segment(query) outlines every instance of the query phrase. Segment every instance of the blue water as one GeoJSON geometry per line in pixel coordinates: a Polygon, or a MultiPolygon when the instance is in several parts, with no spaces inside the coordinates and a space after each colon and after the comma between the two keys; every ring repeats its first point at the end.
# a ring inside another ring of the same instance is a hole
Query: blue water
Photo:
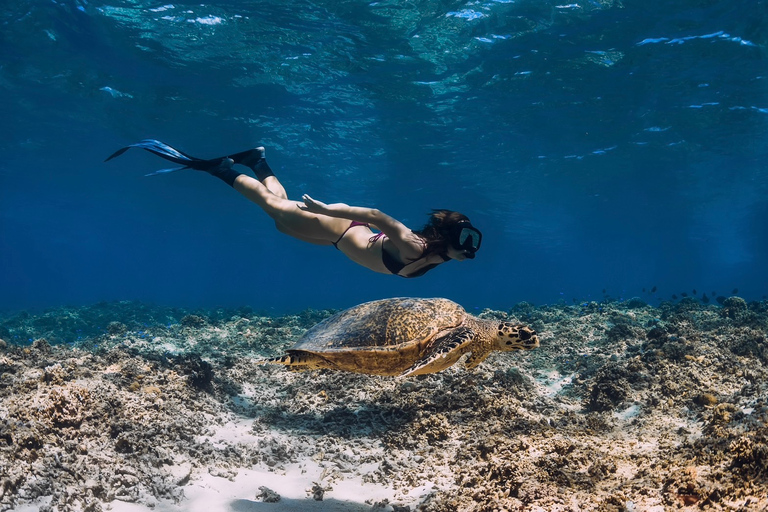
{"type": "Polygon", "coordinates": [[[652,303],[692,290],[757,299],[768,293],[768,2],[763,0],[581,1],[572,3],[537,0],[383,2],[292,0],[164,3],[143,1],[5,1],[0,20],[0,311],[122,300],[139,300],[181,306],[241,306],[283,312],[308,308],[336,308],[389,296],[445,296],[472,308],[507,308],[522,300],[538,304],[640,296],[652,303]],[[121,146],[151,136],[199,157],[213,157],[264,144],[271,165],[294,199],[306,192],[320,200],[376,207],[418,229],[431,208],[449,208],[466,213],[485,235],[477,260],[447,263],[418,279],[407,280],[366,271],[332,248],[307,245],[278,233],[266,214],[215,178],[191,171],[144,178],[167,163],[136,149],[105,165],[103,159],[121,146]]]}

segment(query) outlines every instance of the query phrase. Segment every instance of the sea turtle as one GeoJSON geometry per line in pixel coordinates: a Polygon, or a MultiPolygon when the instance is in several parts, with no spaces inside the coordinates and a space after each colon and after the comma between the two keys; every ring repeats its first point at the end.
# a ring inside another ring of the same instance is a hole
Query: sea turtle
{"type": "Polygon", "coordinates": [[[377,375],[408,376],[439,372],[456,363],[462,355],[472,352],[466,363],[468,369],[476,368],[492,351],[530,350],[540,345],[535,331],[528,327],[498,320],[481,319],[467,313],[460,305],[443,298],[392,298],[368,302],[339,312],[310,328],[284,356],[262,361],[266,363],[283,364],[295,370],[330,369],[377,375]]]}

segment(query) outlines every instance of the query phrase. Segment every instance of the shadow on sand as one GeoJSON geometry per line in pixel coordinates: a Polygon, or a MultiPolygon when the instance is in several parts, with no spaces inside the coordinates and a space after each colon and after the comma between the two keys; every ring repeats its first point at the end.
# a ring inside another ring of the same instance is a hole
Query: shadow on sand
{"type": "Polygon", "coordinates": [[[245,410],[241,407],[232,407],[233,412],[252,418],[259,418],[262,424],[285,431],[299,431],[304,434],[329,434],[348,438],[352,438],[383,434],[392,430],[399,430],[406,424],[413,420],[415,415],[413,411],[405,411],[394,405],[369,404],[354,409],[344,406],[339,406],[327,411],[317,412],[292,413],[276,408],[261,406],[252,406],[245,410]]]}
{"type": "Polygon", "coordinates": [[[279,502],[275,503],[260,502],[242,499],[230,501],[229,512],[343,512],[370,512],[372,506],[364,504],[330,499],[321,501],[317,501],[309,499],[304,500],[283,498],[279,502]]]}

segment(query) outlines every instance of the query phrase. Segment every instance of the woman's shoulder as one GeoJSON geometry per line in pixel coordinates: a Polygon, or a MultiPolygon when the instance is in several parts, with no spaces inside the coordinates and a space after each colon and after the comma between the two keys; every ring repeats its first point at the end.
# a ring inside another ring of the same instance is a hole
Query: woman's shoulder
{"type": "Polygon", "coordinates": [[[415,260],[423,256],[428,246],[427,240],[418,234],[412,231],[411,231],[403,237],[399,244],[392,240],[393,244],[397,249],[401,260],[405,263],[415,260]]]}

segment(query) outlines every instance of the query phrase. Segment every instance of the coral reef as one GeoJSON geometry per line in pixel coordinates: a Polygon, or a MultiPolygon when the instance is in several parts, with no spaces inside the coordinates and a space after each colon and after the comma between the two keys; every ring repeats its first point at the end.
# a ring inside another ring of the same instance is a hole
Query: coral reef
{"type": "MultiPolygon", "coordinates": [[[[539,331],[542,347],[529,353],[495,354],[471,373],[460,364],[440,373],[405,380],[325,371],[299,373],[254,364],[255,359],[279,354],[331,311],[310,311],[274,319],[248,310],[189,311],[124,302],[0,317],[0,511],[46,499],[40,510],[97,512],[120,500],[153,508],[162,502],[183,506],[186,490],[204,475],[230,482],[255,467],[278,475],[313,464],[322,470],[305,491],[307,502],[336,499],[339,486],[351,478],[392,491],[387,499],[367,499],[367,510],[478,511],[509,510],[765,510],[768,506],[768,305],[731,297],[713,305],[689,298],[654,308],[640,300],[537,307],[522,303],[506,311],[484,311],[480,316],[527,323],[539,331]],[[242,439],[230,434],[240,428],[242,439]]],[[[249,499],[278,504],[287,500],[270,485],[255,482],[249,499]]]]}

